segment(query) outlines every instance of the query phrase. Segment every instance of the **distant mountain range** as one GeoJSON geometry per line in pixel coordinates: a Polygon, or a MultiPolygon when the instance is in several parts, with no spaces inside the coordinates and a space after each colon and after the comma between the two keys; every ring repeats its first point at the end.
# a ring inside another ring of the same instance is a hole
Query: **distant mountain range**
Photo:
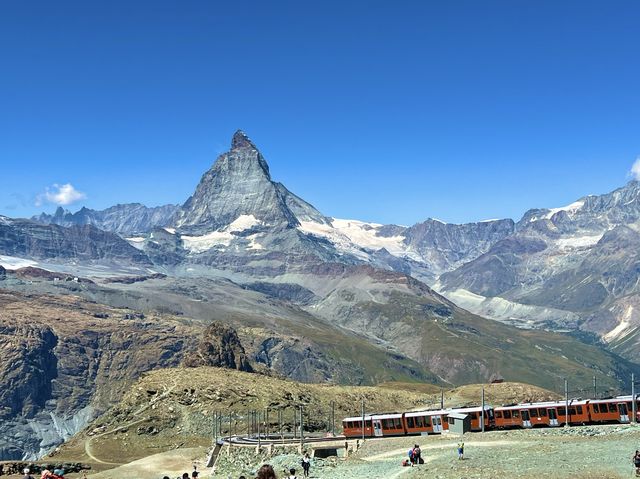
{"type": "MultiPolygon", "coordinates": [[[[369,384],[391,379],[453,383],[480,382],[499,377],[558,389],[566,376],[575,384],[590,384],[594,375],[610,387],[627,385],[637,357],[638,237],[638,184],[634,182],[606,196],[584,198],[565,208],[529,211],[518,223],[507,219],[456,225],[430,219],[412,226],[385,225],[328,217],[272,179],[265,159],[246,134],[238,130],[232,138],[231,149],[218,158],[183,205],[148,208],[140,204],[118,205],[99,212],[84,208],[74,214],[65,210],[24,220],[0,217],[0,265],[6,268],[0,287],[22,294],[79,297],[99,305],[177,316],[191,335],[213,319],[235,327],[252,364],[301,381],[321,381],[369,384]],[[27,282],[17,269],[26,266],[92,279],[88,282],[56,282],[41,272],[27,282]]],[[[96,399],[84,398],[66,411],[73,416],[96,399]]],[[[47,317],[46,327],[57,328],[47,317]]]]}

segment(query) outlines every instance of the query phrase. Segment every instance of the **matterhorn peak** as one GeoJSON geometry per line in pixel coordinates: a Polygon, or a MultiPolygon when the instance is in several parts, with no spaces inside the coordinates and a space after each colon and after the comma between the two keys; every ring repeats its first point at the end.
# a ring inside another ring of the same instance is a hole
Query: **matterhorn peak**
{"type": "Polygon", "coordinates": [[[238,218],[252,216],[261,227],[285,228],[295,228],[299,226],[299,221],[313,221],[324,224],[327,220],[315,208],[290,192],[282,185],[272,181],[267,163],[255,145],[242,130],[237,130],[233,136],[230,151],[221,154],[213,165],[203,176],[194,193],[183,206],[173,226],[191,235],[204,235],[216,231],[223,231],[235,222],[238,218]]]}
{"type": "Polygon", "coordinates": [[[243,148],[247,147],[251,148],[256,149],[255,145],[253,143],[249,138],[243,130],[237,130],[234,134],[232,140],[231,146],[233,151],[234,150],[239,148],[243,148]]]}

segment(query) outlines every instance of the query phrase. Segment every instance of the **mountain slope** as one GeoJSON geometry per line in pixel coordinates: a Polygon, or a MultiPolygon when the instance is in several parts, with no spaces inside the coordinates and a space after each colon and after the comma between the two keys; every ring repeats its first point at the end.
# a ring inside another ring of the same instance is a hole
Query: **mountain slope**
{"type": "Polygon", "coordinates": [[[144,253],[137,249],[115,234],[100,230],[90,225],[66,227],[55,225],[44,225],[33,221],[0,217],[0,254],[10,256],[41,260],[91,262],[117,263],[139,266],[151,266],[151,262],[144,253]]]}
{"type": "Polygon", "coordinates": [[[92,225],[99,229],[123,235],[130,235],[147,232],[159,227],[168,225],[180,207],[173,205],[167,205],[156,207],[147,207],[138,203],[121,204],[99,211],[89,209],[84,207],[74,213],[59,207],[52,216],[45,213],[33,217],[32,220],[45,224],[54,224],[67,227],[74,226],[92,225]]]}
{"type": "MultiPolygon", "coordinates": [[[[583,329],[597,334],[610,342],[632,333],[640,324],[640,317],[635,305],[640,288],[640,184],[633,181],[624,187],[606,195],[585,197],[564,208],[530,210],[519,223],[515,233],[497,243],[485,254],[452,272],[443,274],[440,280],[442,291],[453,299],[461,298],[466,290],[480,297],[475,303],[478,313],[489,313],[481,306],[489,304],[483,297],[496,297],[511,303],[508,314],[524,321],[536,318],[535,323],[559,328],[566,327],[583,329]],[[544,307],[548,314],[538,314],[544,307]]],[[[637,359],[639,353],[631,353],[630,357],[637,359]]],[[[466,305],[473,308],[473,302],[466,305]]]]}

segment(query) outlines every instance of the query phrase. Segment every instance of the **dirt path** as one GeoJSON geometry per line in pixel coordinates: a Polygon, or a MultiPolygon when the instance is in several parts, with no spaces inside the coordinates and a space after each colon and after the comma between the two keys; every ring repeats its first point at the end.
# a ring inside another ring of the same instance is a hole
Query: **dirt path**
{"type": "MultiPolygon", "coordinates": [[[[86,438],[84,442],[84,451],[87,456],[97,463],[109,465],[122,465],[123,463],[110,462],[99,459],[101,458],[96,457],[92,450],[91,442],[95,439],[120,431],[148,420],[149,420],[148,416],[125,424],[108,431],[86,438]]],[[[170,387],[165,389],[162,394],[153,399],[146,405],[140,408],[133,413],[134,417],[146,411],[159,401],[174,391],[178,384],[177,381],[170,387]]]]}

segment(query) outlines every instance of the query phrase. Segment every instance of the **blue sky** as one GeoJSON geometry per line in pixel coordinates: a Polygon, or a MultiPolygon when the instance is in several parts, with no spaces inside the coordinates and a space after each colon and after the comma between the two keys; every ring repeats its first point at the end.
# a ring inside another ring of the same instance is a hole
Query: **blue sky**
{"type": "Polygon", "coordinates": [[[140,202],[150,205],[184,202],[219,153],[227,148],[234,130],[242,127],[264,153],[274,178],[330,216],[408,225],[432,216],[453,222],[520,216],[527,208],[561,206],[581,196],[606,192],[628,182],[630,167],[640,154],[640,1],[479,1],[256,2],[165,1],[25,2],[9,0],[0,3],[0,214],[17,217],[51,210],[72,197],[57,190],[68,183],[78,195],[66,208],[104,208],[117,203],[140,202]]]}

